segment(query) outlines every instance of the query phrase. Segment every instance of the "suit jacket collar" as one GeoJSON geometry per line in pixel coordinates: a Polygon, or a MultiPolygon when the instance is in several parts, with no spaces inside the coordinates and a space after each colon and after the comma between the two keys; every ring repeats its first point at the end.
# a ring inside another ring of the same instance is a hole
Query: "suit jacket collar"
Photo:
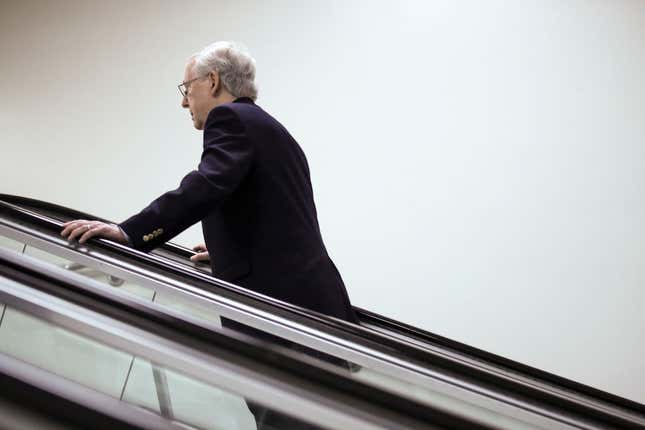
{"type": "Polygon", "coordinates": [[[254,104],[254,102],[251,98],[247,97],[239,97],[234,100],[233,99],[233,103],[245,103],[254,104]]]}

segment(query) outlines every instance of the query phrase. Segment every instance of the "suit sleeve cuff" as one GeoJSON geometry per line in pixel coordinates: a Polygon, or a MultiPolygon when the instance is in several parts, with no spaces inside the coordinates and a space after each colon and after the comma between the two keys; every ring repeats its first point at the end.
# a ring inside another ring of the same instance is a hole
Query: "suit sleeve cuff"
{"type": "Polygon", "coordinates": [[[126,240],[128,245],[133,245],[132,241],[131,241],[130,237],[123,229],[120,225],[116,225],[124,236],[126,240]]]}

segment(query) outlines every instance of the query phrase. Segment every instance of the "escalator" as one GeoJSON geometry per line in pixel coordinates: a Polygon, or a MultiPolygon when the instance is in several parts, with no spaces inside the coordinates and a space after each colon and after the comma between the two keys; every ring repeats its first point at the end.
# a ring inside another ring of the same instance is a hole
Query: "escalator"
{"type": "Polygon", "coordinates": [[[249,407],[259,405],[290,423],[286,428],[329,429],[411,429],[472,428],[480,424],[392,394],[353,380],[330,367],[316,366],[275,350],[271,351],[240,338],[187,321],[179,314],[142,299],[134,300],[122,292],[106,290],[102,284],[48,263],[7,250],[0,250],[0,301],[2,308],[0,323],[0,377],[13,383],[10,390],[4,385],[0,397],[6,402],[24,405],[27,396],[20,394],[29,388],[55,398],[54,408],[47,413],[73,422],[78,428],[213,429],[256,429],[249,407]],[[94,416],[75,415],[83,408],[94,416]]]}
{"type": "MultiPolygon", "coordinates": [[[[85,246],[71,245],[59,236],[61,222],[76,218],[101,219],[93,216],[46,203],[14,196],[0,195],[0,237],[4,237],[4,247],[53,263],[90,278],[100,279],[113,290],[128,291],[129,296],[152,301],[176,312],[189,322],[219,330],[219,318],[224,317],[302,346],[299,360],[323,368],[330,367],[325,360],[312,360],[311,350],[352,363],[355,371],[346,373],[347,378],[448,414],[456,415],[482,426],[497,428],[641,428],[645,425],[645,407],[641,405],[417,329],[357,308],[361,326],[353,325],[284,303],[212,278],[207,267],[187,260],[193,252],[175,245],[167,244],[148,255],[105,240],[95,240],[85,246]]],[[[263,345],[273,351],[280,350],[279,345],[263,345]]],[[[293,355],[293,349],[281,351],[293,355]]]]}

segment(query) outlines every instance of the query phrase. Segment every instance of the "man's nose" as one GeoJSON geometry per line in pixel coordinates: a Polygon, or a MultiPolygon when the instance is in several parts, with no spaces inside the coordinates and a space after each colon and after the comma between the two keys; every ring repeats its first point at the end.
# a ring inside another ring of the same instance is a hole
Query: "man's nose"
{"type": "Polygon", "coordinates": [[[181,105],[183,108],[188,108],[189,106],[188,101],[186,96],[185,96],[182,98],[181,105]]]}

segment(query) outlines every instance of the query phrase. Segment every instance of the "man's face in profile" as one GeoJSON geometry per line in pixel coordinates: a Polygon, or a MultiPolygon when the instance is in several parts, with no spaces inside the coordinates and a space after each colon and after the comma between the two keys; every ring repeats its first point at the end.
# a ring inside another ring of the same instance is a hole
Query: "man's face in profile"
{"type": "Polygon", "coordinates": [[[194,62],[190,62],[185,68],[184,81],[186,88],[186,96],[183,97],[181,105],[185,108],[189,109],[194,126],[197,130],[203,130],[205,122],[209,112],[215,105],[215,101],[211,91],[211,79],[209,79],[209,75],[205,76],[197,76],[193,71],[194,62]]]}

